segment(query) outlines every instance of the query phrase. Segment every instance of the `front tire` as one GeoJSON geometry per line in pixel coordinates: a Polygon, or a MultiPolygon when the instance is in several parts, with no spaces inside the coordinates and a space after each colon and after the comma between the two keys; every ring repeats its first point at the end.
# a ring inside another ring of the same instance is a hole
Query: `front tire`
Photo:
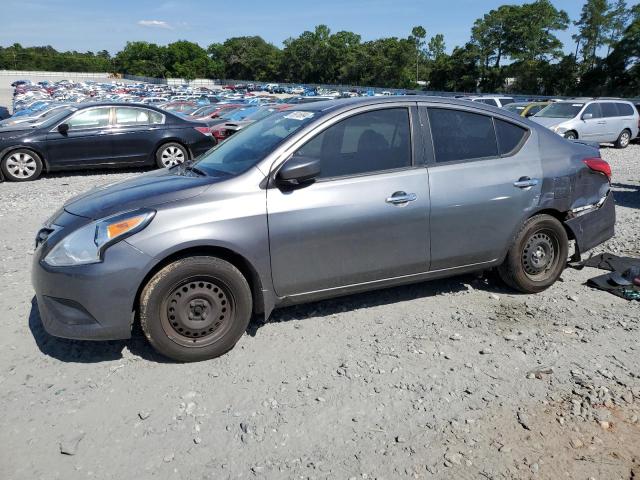
{"type": "Polygon", "coordinates": [[[625,129],[620,134],[614,145],[615,148],[622,149],[626,148],[629,144],[631,140],[631,133],[630,131],[625,129]]]}
{"type": "Polygon", "coordinates": [[[42,161],[36,153],[28,149],[17,149],[8,153],[2,160],[1,165],[2,173],[7,180],[17,182],[31,181],[37,179],[41,174],[43,167],[42,161]]]}
{"type": "Polygon", "coordinates": [[[188,159],[188,153],[185,147],[178,143],[173,142],[163,144],[159,147],[156,153],[156,163],[159,168],[170,168],[180,164],[188,159]]]}
{"type": "Polygon", "coordinates": [[[574,140],[578,139],[578,136],[576,132],[574,131],[569,131],[564,134],[564,138],[568,140],[574,140]]]}
{"type": "Polygon", "coordinates": [[[245,331],[250,321],[252,310],[252,296],[248,282],[239,270],[230,263],[216,257],[206,256],[196,256],[180,259],[166,266],[154,275],[142,291],[139,306],[141,326],[150,344],[160,353],[175,360],[187,362],[211,359],[222,355],[232,349],[245,331]]]}
{"type": "Polygon", "coordinates": [[[567,234],[560,221],[550,215],[542,214],[528,219],[521,228],[502,265],[497,269],[502,280],[513,289],[526,293],[538,293],[550,287],[560,276],[566,264],[568,257],[568,239],[567,234]]]}

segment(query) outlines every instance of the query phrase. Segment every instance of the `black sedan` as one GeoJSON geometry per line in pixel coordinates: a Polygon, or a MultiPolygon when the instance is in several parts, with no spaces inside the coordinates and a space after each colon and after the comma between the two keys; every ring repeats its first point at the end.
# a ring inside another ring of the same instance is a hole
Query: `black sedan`
{"type": "Polygon", "coordinates": [[[206,124],[187,120],[165,111],[148,105],[113,103],[91,103],[81,105],[74,112],[65,112],[37,125],[17,125],[0,129],[0,169],[5,179],[12,181],[24,181],[35,180],[44,171],[155,165],[159,167],[170,167],[197,156],[214,146],[215,142],[206,124]]]}

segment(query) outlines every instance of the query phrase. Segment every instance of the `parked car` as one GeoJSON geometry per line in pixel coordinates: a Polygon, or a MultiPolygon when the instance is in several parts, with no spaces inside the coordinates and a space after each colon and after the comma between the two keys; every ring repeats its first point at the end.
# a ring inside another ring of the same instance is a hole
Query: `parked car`
{"type": "Polygon", "coordinates": [[[92,103],[78,106],[76,111],[64,111],[37,125],[20,124],[0,129],[0,169],[5,179],[12,181],[36,180],[42,172],[66,169],[73,170],[97,167],[116,167],[138,165],[156,165],[160,167],[169,167],[195,157],[212,147],[214,143],[208,127],[203,123],[189,121],[151,106],[116,103],[92,103]]]}
{"type": "Polygon", "coordinates": [[[66,203],[37,233],[32,276],[42,323],[50,334],[61,337],[102,340],[129,338],[136,317],[149,341],[160,353],[181,361],[201,360],[221,355],[233,347],[245,331],[253,312],[268,317],[275,307],[497,267],[504,282],[521,292],[536,293],[548,288],[561,276],[569,254],[569,238],[575,239],[575,258],[612,236],[615,219],[609,167],[593,146],[567,141],[536,124],[508,112],[480,104],[435,97],[370,97],[308,104],[275,113],[238,132],[194,162],[137,176],[110,186],[98,188],[66,203]]]}
{"type": "Polygon", "coordinates": [[[288,109],[291,106],[287,104],[276,104],[278,105],[264,106],[259,108],[242,119],[234,121],[232,120],[222,124],[216,125],[211,131],[218,143],[225,140],[230,136],[249,125],[280,111],[288,109]]]}
{"type": "Polygon", "coordinates": [[[598,100],[578,101],[570,100],[552,103],[531,118],[535,122],[547,127],[552,131],[569,139],[579,139],[601,143],[613,143],[616,148],[626,148],[632,139],[636,137],[640,128],[640,116],[633,103],[622,100],[598,100]]]}
{"type": "Polygon", "coordinates": [[[493,106],[502,107],[511,103],[514,103],[515,100],[511,97],[503,96],[471,96],[465,98],[472,101],[482,103],[493,106]]]}
{"type": "Polygon", "coordinates": [[[502,107],[508,111],[512,112],[524,117],[530,117],[534,115],[550,104],[550,102],[542,101],[544,102],[518,102],[510,103],[502,107]]]}

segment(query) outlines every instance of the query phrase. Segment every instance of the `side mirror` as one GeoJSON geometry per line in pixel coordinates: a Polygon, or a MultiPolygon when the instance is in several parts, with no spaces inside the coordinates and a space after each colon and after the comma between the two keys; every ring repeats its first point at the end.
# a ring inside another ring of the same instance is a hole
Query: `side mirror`
{"type": "Polygon", "coordinates": [[[582,119],[584,120],[588,120],[593,118],[593,114],[590,113],[586,113],[582,115],[582,119]]]}
{"type": "Polygon", "coordinates": [[[535,112],[528,111],[527,113],[526,111],[525,117],[527,118],[535,115],[535,112]]]}
{"type": "Polygon", "coordinates": [[[278,172],[276,176],[276,181],[278,185],[293,187],[298,186],[312,182],[321,172],[319,159],[300,156],[292,156],[278,172]]]}
{"type": "Polygon", "coordinates": [[[65,123],[60,123],[57,128],[60,133],[62,134],[66,134],[69,130],[69,124],[65,123]]]}

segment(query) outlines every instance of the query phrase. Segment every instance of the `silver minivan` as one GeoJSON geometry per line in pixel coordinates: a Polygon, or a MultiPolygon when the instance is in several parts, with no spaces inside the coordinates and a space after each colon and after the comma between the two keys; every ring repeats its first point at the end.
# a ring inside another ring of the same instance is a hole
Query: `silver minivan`
{"type": "Polygon", "coordinates": [[[624,100],[571,100],[553,103],[535,115],[530,119],[569,139],[579,139],[602,143],[613,143],[616,148],[626,148],[632,139],[637,136],[640,126],[640,116],[632,103],[624,100]]]}

